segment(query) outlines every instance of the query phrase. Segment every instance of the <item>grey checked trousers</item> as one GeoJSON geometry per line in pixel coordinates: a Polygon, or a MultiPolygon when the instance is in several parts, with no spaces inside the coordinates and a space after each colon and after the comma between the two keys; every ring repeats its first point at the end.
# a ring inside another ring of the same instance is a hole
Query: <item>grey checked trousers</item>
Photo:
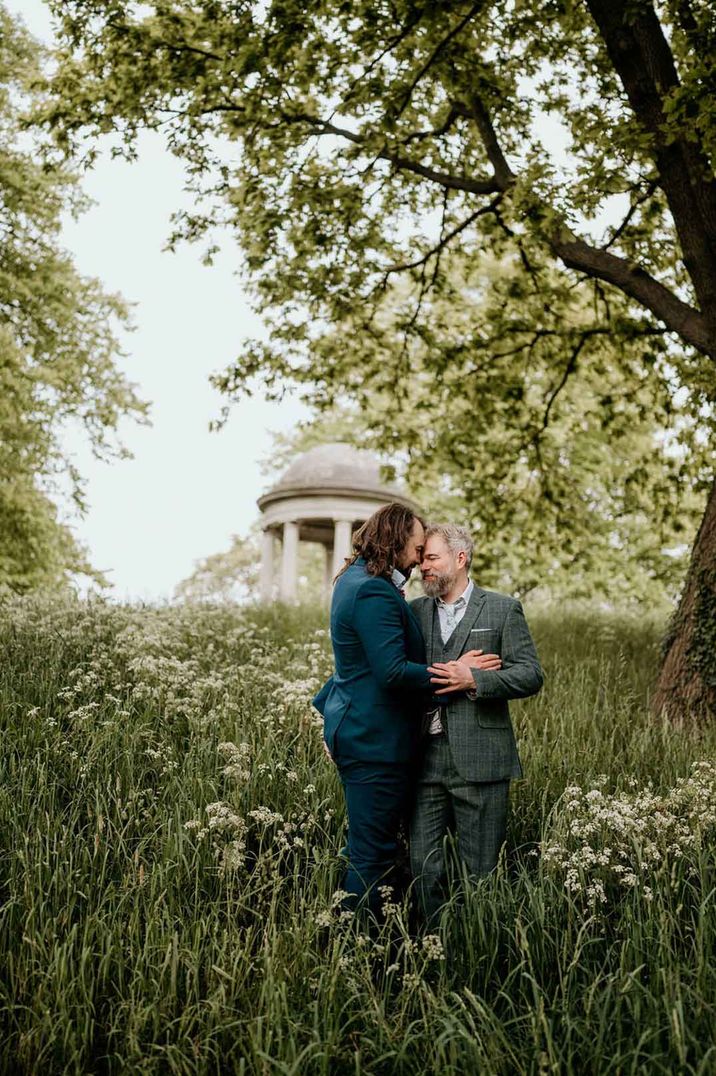
{"type": "Polygon", "coordinates": [[[416,799],[410,826],[410,848],[411,870],[415,881],[420,908],[429,925],[435,925],[446,897],[450,871],[446,856],[446,836],[454,834],[461,871],[474,879],[484,877],[494,869],[505,838],[509,784],[509,780],[476,783],[468,781],[459,774],[454,765],[447,734],[427,737],[424,760],[417,787],[416,799]]]}

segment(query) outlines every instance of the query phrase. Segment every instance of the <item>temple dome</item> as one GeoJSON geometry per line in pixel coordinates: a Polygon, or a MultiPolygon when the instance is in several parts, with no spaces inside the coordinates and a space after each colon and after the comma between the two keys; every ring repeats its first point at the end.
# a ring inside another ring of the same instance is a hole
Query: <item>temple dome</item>
{"type": "Polygon", "coordinates": [[[387,483],[381,479],[379,459],[370,452],[345,443],[335,442],[314,447],[301,455],[293,461],[278,481],[259,501],[261,507],[273,498],[308,493],[331,493],[339,495],[370,494],[379,497],[382,502],[395,499],[408,504],[409,500],[398,485],[387,483]]]}

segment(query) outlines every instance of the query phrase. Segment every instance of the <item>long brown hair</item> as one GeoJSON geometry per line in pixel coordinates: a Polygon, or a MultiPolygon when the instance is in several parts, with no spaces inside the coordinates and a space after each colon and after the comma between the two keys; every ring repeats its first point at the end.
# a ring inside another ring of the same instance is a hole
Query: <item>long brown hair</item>
{"type": "Polygon", "coordinates": [[[356,532],[353,537],[353,556],[347,560],[343,567],[336,576],[336,580],[359,557],[365,558],[367,573],[374,576],[388,576],[411,537],[416,520],[425,526],[424,520],[411,509],[397,502],[392,502],[378,509],[356,532]]]}

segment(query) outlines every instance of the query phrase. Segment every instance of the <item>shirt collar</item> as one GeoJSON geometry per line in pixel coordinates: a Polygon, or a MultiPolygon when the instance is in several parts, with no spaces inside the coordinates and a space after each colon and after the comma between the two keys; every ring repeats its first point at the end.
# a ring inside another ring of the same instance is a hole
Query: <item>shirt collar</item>
{"type": "Polygon", "coordinates": [[[454,605],[458,602],[462,602],[463,599],[465,605],[467,605],[474,589],[474,585],[473,580],[469,579],[466,587],[462,594],[452,603],[446,603],[442,598],[438,597],[436,599],[436,603],[440,606],[454,605]]]}
{"type": "Polygon", "coordinates": [[[402,590],[404,589],[406,582],[405,576],[398,568],[393,568],[391,574],[391,582],[395,585],[397,589],[402,590]]]}

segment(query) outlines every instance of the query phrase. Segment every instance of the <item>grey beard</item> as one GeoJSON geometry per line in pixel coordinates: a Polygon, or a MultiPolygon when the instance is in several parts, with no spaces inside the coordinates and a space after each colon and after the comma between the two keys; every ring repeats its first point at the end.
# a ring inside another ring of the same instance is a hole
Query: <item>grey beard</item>
{"type": "Polygon", "coordinates": [[[449,592],[450,588],[455,583],[456,576],[452,574],[443,574],[429,580],[423,578],[422,583],[426,596],[433,598],[440,597],[449,592]]]}

